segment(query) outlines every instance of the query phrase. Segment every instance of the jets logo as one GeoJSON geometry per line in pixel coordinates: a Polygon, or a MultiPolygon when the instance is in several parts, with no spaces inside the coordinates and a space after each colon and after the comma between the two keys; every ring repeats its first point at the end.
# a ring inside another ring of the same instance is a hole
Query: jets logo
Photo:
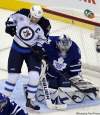
{"type": "Polygon", "coordinates": [[[19,32],[19,34],[20,38],[26,41],[31,40],[32,39],[34,35],[34,31],[32,30],[33,29],[27,26],[22,28],[21,28],[19,32]]]}
{"type": "Polygon", "coordinates": [[[64,60],[61,56],[59,59],[58,57],[58,61],[56,60],[53,61],[53,66],[58,70],[63,71],[61,70],[65,69],[67,64],[63,62],[65,61],[64,60]]]}

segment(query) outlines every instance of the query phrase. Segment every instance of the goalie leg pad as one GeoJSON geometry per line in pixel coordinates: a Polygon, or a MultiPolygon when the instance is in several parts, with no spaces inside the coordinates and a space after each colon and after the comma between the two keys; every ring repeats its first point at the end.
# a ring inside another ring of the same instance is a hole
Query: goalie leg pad
{"type": "Polygon", "coordinates": [[[73,86],[78,89],[81,93],[84,93],[84,95],[91,99],[92,100],[93,100],[98,96],[98,92],[99,92],[98,88],[93,85],[92,83],[85,80],[78,76],[76,76],[70,79],[72,84],[72,86],[73,86]]]}
{"type": "Polygon", "coordinates": [[[46,77],[48,82],[48,87],[54,89],[58,89],[58,83],[57,78],[48,73],[46,77]]]}
{"type": "Polygon", "coordinates": [[[64,87],[66,88],[63,87],[60,87],[59,90],[59,95],[61,99],[62,103],[72,104],[75,103],[80,103],[84,101],[85,95],[77,90],[77,89],[73,87],[68,88],[64,87]]]}

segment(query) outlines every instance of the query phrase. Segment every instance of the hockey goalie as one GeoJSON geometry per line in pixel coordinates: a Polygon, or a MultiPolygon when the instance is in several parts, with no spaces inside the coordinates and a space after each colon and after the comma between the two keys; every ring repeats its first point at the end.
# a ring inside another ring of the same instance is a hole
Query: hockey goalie
{"type": "MultiPolygon", "coordinates": [[[[46,99],[49,97],[51,99],[52,105],[58,105],[57,108],[57,109],[61,109],[59,105],[61,105],[65,107],[65,110],[68,105],[76,103],[76,104],[81,103],[88,100],[96,100],[94,99],[98,98],[98,92],[99,92],[98,88],[94,86],[91,82],[84,80],[84,79],[81,75],[80,77],[81,69],[81,55],[80,50],[76,43],[70,39],[70,38],[65,35],[61,36],[49,36],[48,40],[49,42],[48,44],[44,44],[43,49],[44,47],[45,54],[43,57],[43,58],[46,62],[45,66],[46,66],[45,70],[43,75],[46,80],[41,80],[36,97],[39,102],[46,103],[46,99]],[[47,98],[44,97],[48,96],[47,97],[47,98]],[[67,106],[65,106],[66,104],[67,106]]],[[[41,68],[42,71],[45,68],[41,68]]]]}

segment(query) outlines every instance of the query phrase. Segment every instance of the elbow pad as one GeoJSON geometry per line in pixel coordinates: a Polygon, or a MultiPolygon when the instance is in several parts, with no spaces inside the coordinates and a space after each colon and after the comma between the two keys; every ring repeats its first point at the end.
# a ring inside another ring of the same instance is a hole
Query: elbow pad
{"type": "Polygon", "coordinates": [[[5,32],[11,35],[12,36],[14,36],[16,33],[16,23],[12,21],[7,20],[5,24],[6,24],[6,27],[5,32]]]}

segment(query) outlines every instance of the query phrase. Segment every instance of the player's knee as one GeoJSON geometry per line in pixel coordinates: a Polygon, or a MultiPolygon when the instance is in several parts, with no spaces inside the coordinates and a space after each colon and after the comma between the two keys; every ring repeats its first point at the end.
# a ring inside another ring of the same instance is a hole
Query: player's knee
{"type": "Polygon", "coordinates": [[[56,78],[48,77],[47,78],[49,88],[58,89],[58,83],[56,78]]]}
{"type": "Polygon", "coordinates": [[[49,88],[58,89],[58,84],[56,82],[52,82],[50,83],[49,81],[49,88]]]}
{"type": "Polygon", "coordinates": [[[20,75],[17,73],[9,73],[8,76],[8,80],[7,81],[11,83],[15,84],[18,79],[20,75]]]}
{"type": "Polygon", "coordinates": [[[30,71],[29,74],[29,78],[30,84],[35,84],[33,85],[38,84],[40,76],[38,71],[30,71]]]}
{"type": "Polygon", "coordinates": [[[62,77],[59,79],[59,81],[58,86],[61,87],[71,87],[71,83],[70,80],[66,79],[62,77]]]}
{"type": "Polygon", "coordinates": [[[10,64],[8,67],[8,73],[12,73],[16,74],[17,72],[17,74],[21,72],[21,68],[19,67],[12,67],[14,68],[10,67],[10,64]]]}

